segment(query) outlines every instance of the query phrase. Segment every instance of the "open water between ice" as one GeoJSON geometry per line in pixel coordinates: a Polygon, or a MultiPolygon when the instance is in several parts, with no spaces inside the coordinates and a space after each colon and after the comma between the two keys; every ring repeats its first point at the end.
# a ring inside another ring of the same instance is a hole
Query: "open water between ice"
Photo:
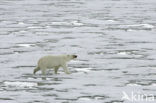
{"type": "Polygon", "coordinates": [[[132,98],[134,103],[156,103],[156,0],[0,0],[0,73],[0,103],[132,103],[132,98]],[[52,70],[46,75],[47,80],[42,80],[42,76],[39,71],[36,75],[32,74],[33,70],[37,64],[38,59],[41,57],[50,54],[74,54],[78,55],[78,59],[69,62],[68,66],[71,72],[70,75],[65,74],[60,67],[59,74],[55,75],[52,70]],[[123,98],[126,93],[129,97],[129,99],[123,98]],[[136,98],[131,97],[133,92],[136,98]],[[154,102],[150,97],[154,96],[154,102]],[[138,95],[143,95],[143,99],[138,95]]]}

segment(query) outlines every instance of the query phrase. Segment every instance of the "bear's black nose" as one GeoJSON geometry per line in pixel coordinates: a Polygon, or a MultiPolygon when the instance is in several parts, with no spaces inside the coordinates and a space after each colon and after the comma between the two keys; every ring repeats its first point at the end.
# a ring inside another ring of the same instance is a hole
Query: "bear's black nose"
{"type": "Polygon", "coordinates": [[[74,58],[77,58],[77,55],[73,55],[74,58]]]}

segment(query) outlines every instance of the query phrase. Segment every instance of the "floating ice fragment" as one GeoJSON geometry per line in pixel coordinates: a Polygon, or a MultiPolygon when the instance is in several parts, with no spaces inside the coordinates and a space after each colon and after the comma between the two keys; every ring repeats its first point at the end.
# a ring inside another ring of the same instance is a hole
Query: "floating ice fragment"
{"type": "Polygon", "coordinates": [[[127,55],[127,53],[125,52],[120,52],[117,54],[122,55],[127,55]]]}
{"type": "Polygon", "coordinates": [[[25,23],[23,22],[18,22],[19,25],[23,25],[25,23]]]}
{"type": "Polygon", "coordinates": [[[30,29],[40,28],[42,27],[32,26],[28,26],[30,27],[26,27],[30,29]]]}
{"type": "Polygon", "coordinates": [[[128,27],[140,27],[147,28],[151,29],[155,27],[154,26],[150,24],[135,24],[133,25],[125,25],[128,27]]]}
{"type": "Polygon", "coordinates": [[[129,29],[126,31],[135,31],[133,29],[129,29]]]}
{"type": "Polygon", "coordinates": [[[70,25],[70,23],[66,22],[53,22],[50,24],[55,25],[70,25]]]}
{"type": "Polygon", "coordinates": [[[81,101],[88,101],[92,99],[89,98],[82,97],[78,99],[81,101]]]}
{"type": "Polygon", "coordinates": [[[127,86],[140,86],[142,85],[136,84],[127,84],[127,86]]]}
{"type": "Polygon", "coordinates": [[[156,86],[156,84],[154,83],[150,86],[156,86]]]}
{"type": "Polygon", "coordinates": [[[85,24],[78,22],[80,21],[72,21],[70,22],[53,22],[50,24],[55,25],[61,26],[59,25],[69,26],[73,25],[77,26],[81,26],[85,24]]]}
{"type": "Polygon", "coordinates": [[[25,47],[30,47],[35,45],[33,44],[18,44],[18,46],[25,47]]]}
{"type": "Polygon", "coordinates": [[[115,20],[106,20],[109,22],[115,22],[115,20]]]}
{"type": "Polygon", "coordinates": [[[91,68],[80,68],[82,69],[76,68],[77,71],[86,72],[92,71],[91,70],[91,68]]]}
{"type": "Polygon", "coordinates": [[[45,26],[46,28],[50,28],[50,26],[45,26]]]}
{"type": "Polygon", "coordinates": [[[147,28],[152,28],[150,29],[154,28],[154,26],[149,24],[140,24],[144,27],[147,28]]]}
{"type": "Polygon", "coordinates": [[[23,33],[27,32],[28,31],[22,30],[18,32],[23,33]]]}
{"type": "Polygon", "coordinates": [[[16,81],[18,82],[12,82],[6,81],[5,80],[4,85],[9,86],[22,87],[32,87],[37,86],[37,83],[27,82],[22,82],[16,81]]]}
{"type": "Polygon", "coordinates": [[[78,22],[80,21],[72,21],[71,23],[76,26],[81,26],[85,24],[78,22]]]}

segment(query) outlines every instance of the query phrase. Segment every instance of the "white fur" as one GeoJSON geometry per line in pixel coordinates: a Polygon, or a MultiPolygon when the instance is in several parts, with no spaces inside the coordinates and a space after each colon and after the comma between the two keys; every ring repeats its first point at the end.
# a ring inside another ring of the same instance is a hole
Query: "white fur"
{"type": "Polygon", "coordinates": [[[65,73],[68,74],[70,74],[69,69],[68,70],[66,63],[67,65],[67,62],[77,57],[76,55],[58,55],[56,56],[52,55],[47,55],[49,56],[45,56],[39,59],[38,64],[38,65],[34,70],[34,75],[37,71],[41,70],[42,74],[45,75],[46,69],[53,68],[54,68],[55,72],[56,75],[57,73],[57,72],[60,66],[61,67],[63,68],[65,73]]]}

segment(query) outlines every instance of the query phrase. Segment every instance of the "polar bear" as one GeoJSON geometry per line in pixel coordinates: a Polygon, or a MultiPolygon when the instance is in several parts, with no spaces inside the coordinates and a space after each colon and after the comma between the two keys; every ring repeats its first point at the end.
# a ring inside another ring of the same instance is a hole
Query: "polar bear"
{"type": "Polygon", "coordinates": [[[39,59],[37,67],[34,69],[33,73],[34,75],[37,71],[41,70],[42,74],[45,75],[46,69],[54,68],[54,71],[56,75],[57,73],[57,72],[60,66],[61,67],[63,68],[65,73],[67,74],[71,74],[70,73],[67,67],[67,62],[75,58],[77,58],[77,55],[55,55],[57,56],[53,55],[47,55],[49,56],[45,56],[39,59]]]}

